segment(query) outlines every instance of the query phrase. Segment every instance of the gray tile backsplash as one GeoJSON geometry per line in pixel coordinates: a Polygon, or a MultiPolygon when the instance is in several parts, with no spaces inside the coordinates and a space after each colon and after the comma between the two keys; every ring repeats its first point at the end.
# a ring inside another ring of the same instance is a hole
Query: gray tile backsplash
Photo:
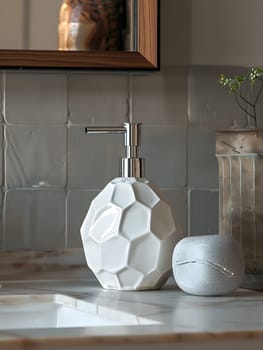
{"type": "Polygon", "coordinates": [[[84,127],[80,126],[70,126],[68,130],[69,131],[68,154],[68,187],[71,189],[101,189],[111,179],[120,175],[119,172],[119,158],[124,156],[123,135],[90,135],[86,135],[84,127]]]}
{"type": "Polygon", "coordinates": [[[218,192],[209,190],[210,191],[202,190],[189,190],[188,196],[189,206],[189,235],[199,235],[214,234],[218,233],[218,192]]]}
{"type": "Polygon", "coordinates": [[[95,124],[119,123],[123,121],[127,121],[127,104],[128,82],[128,74],[91,74],[83,73],[81,74],[73,73],[68,75],[68,93],[69,115],[70,124],[78,124],[97,123],[95,124]]]}
{"type": "Polygon", "coordinates": [[[180,189],[165,189],[161,188],[162,191],[166,197],[168,199],[174,210],[174,214],[177,220],[177,224],[180,228],[184,236],[187,232],[187,211],[188,201],[187,190],[186,188],[180,189]]]}
{"type": "Polygon", "coordinates": [[[66,213],[65,209],[66,197],[65,191],[61,190],[25,190],[10,190],[6,192],[4,203],[5,207],[4,234],[5,249],[10,250],[47,250],[64,248],[66,239],[65,234],[65,217],[66,213]]]}
{"type": "Polygon", "coordinates": [[[187,68],[163,67],[161,72],[153,74],[135,76],[133,80],[134,88],[134,120],[146,124],[172,124],[184,127],[187,123],[186,113],[187,111],[187,68]]]}
{"type": "Polygon", "coordinates": [[[243,127],[247,121],[244,113],[237,106],[234,96],[229,94],[227,88],[217,83],[221,73],[223,73],[227,76],[231,76],[244,73],[246,69],[235,67],[195,67],[189,69],[188,84],[188,94],[189,102],[188,106],[190,127],[196,129],[196,128],[213,130],[224,129],[234,125],[236,126],[243,127]]]}
{"type": "Polygon", "coordinates": [[[198,128],[190,127],[188,133],[189,136],[188,141],[188,184],[190,188],[204,188],[208,189],[217,188],[218,182],[218,169],[217,160],[215,156],[215,131],[207,128],[198,128]]]}
{"type": "Polygon", "coordinates": [[[142,126],[141,139],[142,137],[142,143],[140,155],[145,159],[145,176],[150,179],[161,187],[176,188],[185,187],[187,176],[186,172],[187,168],[187,159],[186,155],[187,145],[187,131],[186,127],[178,127],[175,125],[150,125],[146,124],[142,126]]]}
{"type": "Polygon", "coordinates": [[[5,139],[6,143],[5,152],[5,184],[7,188],[33,188],[66,187],[66,135],[67,131],[65,126],[31,126],[5,126],[5,139]]]}
{"type": "Polygon", "coordinates": [[[5,144],[4,139],[4,130],[3,126],[0,126],[0,188],[2,188],[4,184],[4,147],[5,144]]]}
{"type": "Polygon", "coordinates": [[[1,71],[0,74],[0,124],[1,126],[4,120],[5,102],[5,76],[1,71]]]}
{"type": "MultiPolygon", "coordinates": [[[[185,235],[194,234],[215,233],[217,229],[218,213],[218,187],[217,164],[215,156],[215,130],[227,127],[232,124],[242,125],[244,117],[236,107],[233,100],[222,87],[218,86],[216,82],[222,67],[162,67],[161,72],[130,75],[124,72],[115,74],[68,72],[29,72],[7,71],[0,74],[0,98],[1,114],[5,116],[0,131],[0,202],[2,207],[0,219],[0,250],[43,250],[81,247],[79,229],[92,199],[106,184],[109,180],[119,175],[119,158],[124,155],[123,135],[85,135],[83,126],[90,123],[105,124],[116,124],[128,120],[129,80],[133,89],[133,121],[142,122],[142,146],[139,154],[146,159],[146,177],[154,182],[163,190],[174,206],[177,217],[185,235]]],[[[236,68],[223,68],[224,72],[237,72],[236,68]]]]}
{"type": "Polygon", "coordinates": [[[67,120],[67,74],[60,74],[50,73],[43,71],[45,72],[8,72],[5,76],[5,106],[4,113],[7,124],[20,124],[24,125],[33,124],[46,124],[50,125],[57,124],[66,124],[67,120]]]}

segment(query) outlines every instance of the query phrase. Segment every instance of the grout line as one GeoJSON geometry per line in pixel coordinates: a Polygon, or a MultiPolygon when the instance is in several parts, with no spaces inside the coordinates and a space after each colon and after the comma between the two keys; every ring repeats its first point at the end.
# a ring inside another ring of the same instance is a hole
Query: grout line
{"type": "Polygon", "coordinates": [[[2,217],[2,249],[5,250],[6,250],[7,246],[6,245],[6,202],[7,192],[3,192],[3,203],[2,201],[3,206],[2,217]]]}
{"type": "Polygon", "coordinates": [[[2,128],[3,144],[2,150],[3,164],[2,168],[3,188],[3,199],[2,206],[3,204],[2,217],[2,221],[1,225],[2,231],[2,249],[6,251],[6,198],[7,194],[6,192],[7,188],[6,179],[6,149],[7,145],[6,140],[6,71],[3,71],[2,76],[2,100],[3,98],[2,105],[2,110],[3,124],[2,128]]]}
{"type": "Polygon", "coordinates": [[[66,74],[66,103],[67,117],[66,138],[66,151],[65,149],[66,155],[66,159],[65,172],[66,170],[65,179],[66,183],[65,184],[66,193],[65,200],[65,230],[64,245],[66,249],[68,246],[68,234],[69,236],[68,227],[69,229],[68,220],[68,205],[69,185],[69,135],[70,115],[71,115],[69,101],[69,76],[70,75],[66,74]]]}
{"type": "Polygon", "coordinates": [[[187,73],[186,92],[187,97],[186,116],[187,117],[186,124],[186,184],[187,188],[186,203],[186,207],[187,223],[186,232],[187,236],[190,236],[191,230],[191,212],[190,205],[191,201],[190,194],[189,180],[190,176],[189,171],[190,171],[189,162],[189,142],[190,138],[189,137],[190,117],[190,103],[189,84],[190,74],[189,69],[187,69],[187,73]]]}
{"type": "Polygon", "coordinates": [[[68,248],[68,243],[69,239],[68,238],[69,234],[68,229],[69,231],[68,218],[68,204],[69,192],[70,191],[66,190],[65,201],[65,232],[64,243],[64,247],[65,249],[68,248]]]}
{"type": "Polygon", "coordinates": [[[6,73],[7,75],[6,71],[3,71],[2,76],[2,100],[3,98],[2,105],[2,111],[1,111],[2,113],[3,123],[6,123],[6,73]]]}
{"type": "Polygon", "coordinates": [[[1,172],[2,170],[3,185],[4,189],[7,187],[6,182],[6,149],[7,145],[6,138],[6,72],[3,72],[2,77],[2,82],[3,86],[2,90],[2,115],[3,119],[2,130],[3,146],[2,149],[3,165],[1,172]]]}
{"type": "Polygon", "coordinates": [[[49,128],[62,127],[60,128],[69,126],[68,125],[68,123],[53,123],[55,124],[48,123],[50,124],[44,123],[43,124],[41,123],[36,124],[32,123],[26,123],[22,124],[18,123],[11,123],[7,121],[4,121],[5,125],[9,127],[29,127],[40,128],[47,127],[49,128]]]}
{"type": "Polygon", "coordinates": [[[191,198],[191,189],[188,188],[186,197],[187,213],[187,236],[191,236],[191,216],[190,218],[191,213],[190,206],[191,200],[190,196],[191,198]]]}

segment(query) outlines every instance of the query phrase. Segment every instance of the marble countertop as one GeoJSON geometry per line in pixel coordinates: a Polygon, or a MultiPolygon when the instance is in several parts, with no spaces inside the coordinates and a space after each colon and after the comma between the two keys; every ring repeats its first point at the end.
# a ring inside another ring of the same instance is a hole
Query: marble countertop
{"type": "Polygon", "coordinates": [[[4,330],[0,331],[0,349],[17,345],[19,349],[28,344],[33,348],[40,349],[39,345],[44,344],[46,350],[49,344],[54,350],[54,344],[65,347],[80,344],[87,346],[97,344],[109,344],[113,345],[130,344],[142,344],[153,343],[157,344],[176,343],[205,340],[246,339],[260,339],[263,343],[263,293],[249,290],[239,290],[227,296],[211,297],[200,297],[188,295],[177,289],[172,279],[160,291],[126,292],[103,290],[94,279],[77,281],[10,281],[2,283],[0,290],[0,296],[18,294],[43,294],[58,293],[72,296],[86,300],[96,305],[97,311],[118,319],[122,317],[126,320],[130,317],[136,320],[135,324],[128,326],[90,327],[50,329],[34,329],[4,330]],[[151,320],[151,324],[147,324],[146,319],[151,320]]]}

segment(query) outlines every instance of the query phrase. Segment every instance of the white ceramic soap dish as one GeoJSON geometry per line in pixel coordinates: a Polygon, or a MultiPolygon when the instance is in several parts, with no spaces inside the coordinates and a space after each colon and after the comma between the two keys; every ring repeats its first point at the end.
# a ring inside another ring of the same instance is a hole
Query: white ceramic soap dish
{"type": "Polygon", "coordinates": [[[221,234],[216,235],[210,235],[187,237],[178,242],[173,253],[173,273],[177,284],[182,290],[190,294],[207,296],[228,294],[240,286],[244,277],[244,260],[241,248],[237,242],[229,236],[221,234]]]}

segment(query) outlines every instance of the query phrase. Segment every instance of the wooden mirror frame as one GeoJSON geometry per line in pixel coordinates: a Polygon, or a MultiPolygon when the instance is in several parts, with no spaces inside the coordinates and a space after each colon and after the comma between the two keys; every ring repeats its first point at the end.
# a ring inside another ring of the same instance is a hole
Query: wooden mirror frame
{"type": "Polygon", "coordinates": [[[138,0],[138,51],[106,51],[102,52],[70,51],[23,50],[0,50],[0,68],[38,68],[63,69],[67,68],[72,69],[106,69],[129,70],[159,70],[159,0],[138,0]]]}

